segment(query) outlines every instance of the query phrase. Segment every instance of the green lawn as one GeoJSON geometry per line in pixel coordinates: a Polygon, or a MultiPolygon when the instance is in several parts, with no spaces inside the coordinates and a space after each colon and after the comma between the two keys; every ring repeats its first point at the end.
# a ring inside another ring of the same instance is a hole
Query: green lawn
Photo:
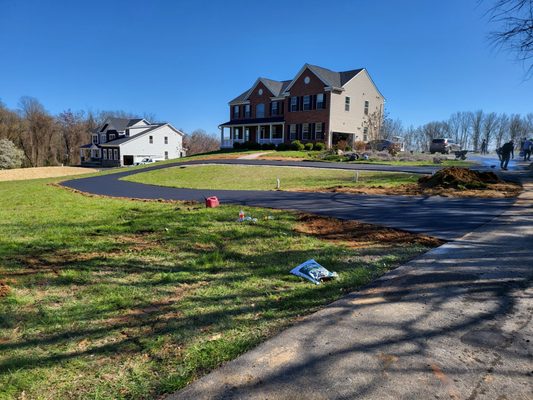
{"type": "Polygon", "coordinates": [[[259,209],[244,209],[260,220],[257,225],[236,223],[239,208],[234,206],[206,209],[199,205],[133,201],[83,196],[48,184],[58,180],[0,182],[0,399],[38,398],[43,399],[131,399],[150,398],[182,388],[190,381],[251,348],[300,316],[311,312],[375,278],[399,263],[428,249],[412,242],[371,244],[355,248],[295,232],[297,218],[293,213],[259,209]],[[288,274],[290,268],[312,257],[338,274],[340,279],[318,286],[288,274]]]}
{"type": "Polygon", "coordinates": [[[313,168],[273,167],[265,166],[211,165],[203,166],[188,166],[174,167],[141,173],[123,178],[126,180],[163,186],[205,189],[233,189],[256,190],[274,190],[277,186],[277,178],[281,179],[281,190],[289,190],[308,189],[323,190],[340,186],[347,187],[365,187],[378,186],[389,187],[416,182],[419,177],[413,174],[365,171],[360,171],[357,183],[354,171],[336,170],[313,168]]]}

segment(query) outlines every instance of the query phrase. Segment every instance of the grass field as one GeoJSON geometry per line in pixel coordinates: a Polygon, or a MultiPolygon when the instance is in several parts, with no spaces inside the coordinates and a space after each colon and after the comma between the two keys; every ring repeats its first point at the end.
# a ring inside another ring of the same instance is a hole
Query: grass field
{"type": "Polygon", "coordinates": [[[256,190],[274,190],[277,186],[276,178],[280,179],[282,190],[306,190],[310,189],[321,190],[337,187],[371,187],[376,186],[391,187],[416,182],[419,177],[413,174],[386,172],[360,171],[357,183],[355,179],[355,172],[351,171],[308,168],[274,167],[264,166],[213,165],[199,166],[173,167],[160,170],[145,172],[123,178],[130,181],[166,186],[205,189],[233,189],[256,190]]]}
{"type": "Polygon", "coordinates": [[[425,251],[435,243],[379,232],[374,238],[359,227],[349,227],[348,234],[360,236],[354,243],[344,242],[333,231],[333,241],[299,228],[303,223],[295,214],[259,209],[244,209],[260,219],[257,225],[235,223],[240,208],[228,206],[208,210],[192,204],[141,202],[84,196],[49,184],[58,180],[0,182],[0,395],[1,399],[130,399],[151,398],[181,388],[192,380],[249,349],[299,317],[315,310],[380,275],[399,263],[425,251]],[[339,273],[339,279],[317,287],[289,274],[290,268],[312,257],[328,268],[339,273]]]}

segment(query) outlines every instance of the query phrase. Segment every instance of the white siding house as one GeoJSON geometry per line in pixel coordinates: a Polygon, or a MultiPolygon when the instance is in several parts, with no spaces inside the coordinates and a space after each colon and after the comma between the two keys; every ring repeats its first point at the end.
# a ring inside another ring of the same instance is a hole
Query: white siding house
{"type": "Polygon", "coordinates": [[[92,133],[92,143],[81,147],[80,149],[82,165],[110,167],[115,166],[133,165],[145,158],[157,160],[173,159],[183,157],[185,153],[183,146],[183,133],[168,123],[153,124],[143,119],[131,119],[109,118],[102,125],[92,133]]]}

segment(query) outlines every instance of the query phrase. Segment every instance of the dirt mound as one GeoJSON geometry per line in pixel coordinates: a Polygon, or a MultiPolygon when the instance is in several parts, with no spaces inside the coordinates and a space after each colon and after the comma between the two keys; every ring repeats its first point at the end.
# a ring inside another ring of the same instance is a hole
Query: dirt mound
{"type": "Polygon", "coordinates": [[[489,184],[493,184],[504,183],[494,172],[479,172],[467,168],[457,167],[448,167],[440,170],[430,176],[421,177],[418,181],[421,188],[444,188],[467,189],[483,189],[487,188],[489,184]]]}
{"type": "Polygon", "coordinates": [[[10,287],[4,281],[0,280],[0,298],[6,296],[10,291],[10,287]]]}

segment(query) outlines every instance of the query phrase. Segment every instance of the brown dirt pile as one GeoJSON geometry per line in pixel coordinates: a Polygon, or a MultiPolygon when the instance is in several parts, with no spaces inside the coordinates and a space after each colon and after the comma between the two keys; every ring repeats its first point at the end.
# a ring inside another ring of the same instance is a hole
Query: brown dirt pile
{"type": "Polygon", "coordinates": [[[487,188],[489,184],[493,184],[504,183],[494,172],[481,172],[472,170],[467,168],[457,167],[448,167],[440,170],[430,176],[421,177],[418,181],[419,185],[423,188],[443,188],[466,189],[483,189],[487,188]]]}
{"type": "Polygon", "coordinates": [[[302,214],[295,229],[297,232],[317,237],[323,240],[344,244],[352,248],[367,247],[371,246],[376,247],[384,247],[401,244],[419,244],[432,247],[441,245],[445,242],[435,238],[371,224],[368,224],[355,221],[340,220],[336,219],[306,214],[302,214]]]}
{"type": "Polygon", "coordinates": [[[11,289],[5,282],[5,281],[0,280],[0,298],[4,297],[8,295],[11,289]]]}

